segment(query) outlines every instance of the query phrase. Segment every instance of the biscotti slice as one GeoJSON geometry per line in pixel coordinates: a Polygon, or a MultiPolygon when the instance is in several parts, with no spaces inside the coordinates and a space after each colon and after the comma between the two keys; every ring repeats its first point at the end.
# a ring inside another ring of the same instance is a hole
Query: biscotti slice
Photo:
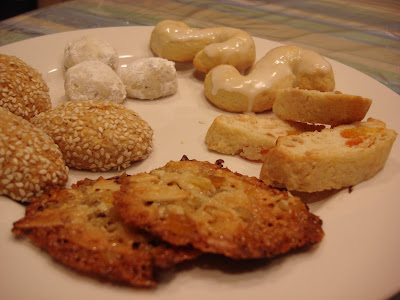
{"type": "Polygon", "coordinates": [[[338,126],[332,129],[325,129],[320,132],[307,133],[279,138],[276,146],[269,151],[263,164],[260,177],[264,182],[272,186],[285,187],[289,190],[308,192],[315,192],[352,186],[375,175],[385,164],[397,135],[394,130],[386,129],[386,123],[370,118],[365,122],[358,122],[353,124],[338,126]]]}
{"type": "Polygon", "coordinates": [[[344,124],[348,124],[363,120],[367,113],[372,102],[370,99],[359,96],[344,94],[337,92],[322,92],[314,90],[307,90],[295,88],[283,89],[278,91],[277,96],[273,105],[273,112],[281,119],[302,122],[326,124],[335,126],[344,124]]]}
{"type": "Polygon", "coordinates": [[[124,223],[113,206],[113,193],[121,188],[118,178],[106,180],[100,177],[97,181],[86,179],[68,189],[53,190],[51,194],[45,194],[40,198],[33,201],[31,205],[26,208],[26,216],[14,224],[13,233],[29,238],[32,242],[44,249],[57,260],[73,269],[112,281],[129,283],[134,286],[146,287],[156,285],[153,272],[158,268],[165,268],[185,260],[198,256],[200,252],[192,249],[180,248],[169,245],[124,223]]]}
{"type": "Polygon", "coordinates": [[[271,118],[261,117],[253,115],[240,114],[238,115],[221,115],[215,118],[208,131],[205,138],[205,143],[209,149],[223,154],[238,155],[250,160],[259,161],[263,161],[268,150],[274,146],[278,137],[294,134],[306,131],[320,130],[325,126],[319,126],[287,121],[276,118],[271,118]]]}
{"type": "Polygon", "coordinates": [[[204,162],[187,160],[177,162],[171,161],[164,166],[147,173],[143,173],[124,178],[120,191],[114,194],[114,204],[125,222],[146,230],[172,244],[179,246],[191,245],[204,252],[221,254],[234,259],[268,258],[285,253],[293,249],[312,245],[320,241],[323,236],[320,219],[308,211],[307,206],[298,198],[286,192],[270,188],[258,179],[234,173],[220,165],[204,162]]]}

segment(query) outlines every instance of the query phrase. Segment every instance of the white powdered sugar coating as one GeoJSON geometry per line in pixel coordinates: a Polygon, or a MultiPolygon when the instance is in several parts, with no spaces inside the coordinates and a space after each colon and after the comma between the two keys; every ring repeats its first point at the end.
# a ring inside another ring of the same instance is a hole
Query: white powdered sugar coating
{"type": "Polygon", "coordinates": [[[177,73],[175,67],[175,63],[166,59],[155,57],[148,58],[144,58],[133,61],[124,68],[121,68],[120,73],[120,77],[125,85],[128,97],[140,99],[155,99],[175,94],[177,90],[177,73]]]}
{"type": "Polygon", "coordinates": [[[117,103],[122,103],[126,97],[126,92],[124,84],[117,74],[107,65],[98,61],[84,61],[70,68],[66,73],[64,86],[65,90],[65,94],[69,100],[94,100],[109,101],[117,103]]]}
{"type": "Polygon", "coordinates": [[[114,70],[117,70],[118,66],[118,54],[116,50],[106,41],[96,38],[89,36],[85,36],[81,38],[67,43],[64,50],[64,66],[66,69],[70,68],[79,63],[86,61],[93,60],[102,62],[109,66],[114,70]]]}

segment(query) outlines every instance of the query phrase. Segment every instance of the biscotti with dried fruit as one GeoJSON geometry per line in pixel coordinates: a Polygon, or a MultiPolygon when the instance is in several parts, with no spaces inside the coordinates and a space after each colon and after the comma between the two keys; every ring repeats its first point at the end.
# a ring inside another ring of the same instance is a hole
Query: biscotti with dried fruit
{"type": "Polygon", "coordinates": [[[386,128],[385,122],[370,118],[365,122],[359,122],[348,125],[343,125],[330,129],[325,129],[320,132],[310,132],[279,138],[275,147],[268,151],[260,173],[260,178],[267,184],[278,187],[284,187],[290,190],[306,192],[314,192],[333,189],[338,189],[355,185],[374,176],[385,164],[397,135],[396,131],[386,128]]]}
{"type": "Polygon", "coordinates": [[[355,95],[343,94],[339,92],[322,92],[315,90],[308,90],[296,88],[282,89],[278,91],[273,107],[273,112],[280,118],[286,120],[316,124],[323,124],[335,126],[345,124],[349,124],[363,120],[367,113],[372,103],[371,99],[355,95]]]}
{"type": "Polygon", "coordinates": [[[320,126],[282,120],[277,118],[271,118],[242,114],[236,115],[221,115],[215,118],[208,130],[205,139],[208,149],[224,154],[235,155],[239,155],[247,159],[255,161],[263,161],[268,150],[275,146],[278,137],[301,133],[307,131],[321,130],[325,126],[319,125],[320,126]]]}

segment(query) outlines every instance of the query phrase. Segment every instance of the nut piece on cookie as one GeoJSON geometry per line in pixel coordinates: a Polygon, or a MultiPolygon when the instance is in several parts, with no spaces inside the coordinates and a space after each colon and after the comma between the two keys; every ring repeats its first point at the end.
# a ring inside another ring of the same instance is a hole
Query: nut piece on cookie
{"type": "Polygon", "coordinates": [[[30,202],[33,198],[38,197],[47,189],[55,185],[62,186],[68,181],[68,168],[65,164],[60,149],[48,135],[24,119],[3,108],[0,108],[0,195],[5,195],[15,200],[23,202],[30,202]]]}
{"type": "Polygon", "coordinates": [[[112,169],[128,168],[133,162],[146,159],[152,150],[153,131],[147,122],[141,118],[138,114],[122,105],[107,101],[84,100],[80,101],[70,101],[37,116],[30,121],[49,134],[58,145],[68,166],[78,169],[83,169],[93,171],[106,171],[112,169]]]}
{"type": "Polygon", "coordinates": [[[165,166],[147,173],[142,173],[123,179],[121,190],[114,194],[114,204],[125,222],[142,228],[172,244],[181,246],[190,245],[204,252],[222,254],[233,259],[244,259],[272,257],[300,247],[309,246],[320,241],[323,236],[320,219],[309,212],[305,204],[299,199],[286,192],[270,188],[255,177],[249,177],[234,173],[216,164],[187,160],[189,161],[169,162],[165,166]]]}
{"type": "Polygon", "coordinates": [[[126,92],[124,84],[120,78],[110,67],[103,63],[98,61],[84,61],[68,69],[65,76],[64,89],[65,87],[65,94],[69,100],[75,101],[78,100],[94,100],[109,101],[117,103],[122,103],[126,97],[126,92]]]}
{"type": "Polygon", "coordinates": [[[386,129],[386,123],[370,118],[365,122],[357,122],[353,124],[337,126],[332,129],[324,129],[320,132],[308,132],[293,136],[282,137],[278,139],[277,146],[268,151],[267,155],[262,167],[260,178],[267,184],[278,187],[285,187],[289,190],[305,192],[315,192],[352,186],[372,177],[383,168],[389,155],[397,134],[394,130],[386,129]]]}
{"type": "Polygon", "coordinates": [[[49,89],[41,74],[32,67],[20,59],[14,56],[9,56],[4,54],[0,54],[0,106],[25,119],[29,120],[36,115],[51,108],[51,102],[49,93],[49,89]]]}
{"type": "Polygon", "coordinates": [[[215,119],[208,130],[205,138],[205,142],[208,148],[223,154],[238,155],[247,159],[257,161],[263,161],[269,149],[275,146],[278,137],[283,136],[296,134],[307,131],[321,130],[325,126],[311,125],[294,122],[286,121],[276,118],[269,118],[252,115],[238,114],[240,115],[220,115],[215,119]]]}
{"type": "Polygon", "coordinates": [[[70,189],[55,189],[32,202],[27,208],[25,217],[14,223],[13,233],[29,238],[33,243],[46,250],[49,254],[62,263],[79,271],[98,277],[118,282],[125,282],[134,286],[145,287],[153,286],[157,284],[154,276],[155,268],[166,268],[183,261],[197,257],[200,253],[192,249],[173,247],[153,237],[125,224],[113,206],[113,192],[120,189],[119,178],[107,179],[100,178],[96,180],[86,179],[79,182],[70,189]]]}
{"type": "Polygon", "coordinates": [[[117,70],[118,66],[118,54],[116,50],[106,41],[95,37],[89,36],[84,36],[80,38],[69,42],[65,45],[64,54],[64,65],[65,69],[72,67],[77,64],[82,62],[92,60],[99,61],[107,65],[113,69],[113,70],[117,70]]]}

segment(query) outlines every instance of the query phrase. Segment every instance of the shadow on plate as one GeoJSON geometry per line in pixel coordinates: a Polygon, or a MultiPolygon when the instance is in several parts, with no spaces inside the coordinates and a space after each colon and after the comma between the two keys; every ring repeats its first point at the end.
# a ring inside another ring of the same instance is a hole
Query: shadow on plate
{"type": "MultiPolygon", "coordinates": [[[[251,259],[235,260],[222,255],[206,253],[193,260],[183,262],[169,269],[156,271],[156,280],[160,285],[168,284],[174,280],[176,276],[180,276],[181,273],[186,272],[191,272],[197,270],[216,272],[228,275],[245,275],[257,272],[258,271],[268,271],[279,267],[285,260],[290,258],[293,255],[301,255],[302,253],[311,252],[317,249],[318,245],[314,245],[293,250],[288,253],[271,258],[251,259]]],[[[227,276],[227,280],[230,280],[231,276],[227,276]]]]}
{"type": "Polygon", "coordinates": [[[192,63],[190,62],[175,62],[175,67],[177,71],[178,72],[182,72],[190,70],[194,68],[192,63]]]}
{"type": "Polygon", "coordinates": [[[291,194],[300,198],[304,203],[309,204],[322,201],[327,200],[342,191],[343,190],[340,189],[336,190],[327,190],[319,192],[309,193],[305,192],[291,191],[291,194]]]}

